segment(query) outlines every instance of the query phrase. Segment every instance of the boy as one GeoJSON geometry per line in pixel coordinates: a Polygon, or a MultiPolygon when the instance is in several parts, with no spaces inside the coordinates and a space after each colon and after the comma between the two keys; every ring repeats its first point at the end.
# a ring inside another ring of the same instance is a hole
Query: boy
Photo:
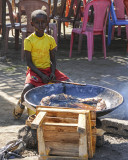
{"type": "Polygon", "coordinates": [[[14,109],[14,111],[13,113],[15,118],[18,119],[20,118],[22,114],[25,107],[22,104],[24,100],[24,94],[29,90],[35,87],[47,84],[51,81],[57,79],[55,80],[64,81],[68,81],[69,79],[68,77],[61,72],[56,69],[56,58],[55,60],[56,44],[54,39],[52,36],[48,35],[45,33],[44,32],[48,24],[48,18],[46,12],[45,12],[42,10],[35,10],[31,15],[31,20],[32,18],[31,25],[35,28],[35,32],[33,33],[24,40],[24,48],[26,57],[27,65],[27,69],[25,85],[21,95],[21,99],[19,101],[17,105],[14,109]]]}

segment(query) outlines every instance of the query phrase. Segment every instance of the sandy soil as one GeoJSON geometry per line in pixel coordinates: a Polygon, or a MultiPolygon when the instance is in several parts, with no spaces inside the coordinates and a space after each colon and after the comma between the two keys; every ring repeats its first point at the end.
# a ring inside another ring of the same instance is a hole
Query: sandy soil
{"type": "MultiPolygon", "coordinates": [[[[94,56],[92,61],[90,63],[87,59],[87,54],[86,37],[83,41],[82,52],[78,55],[77,50],[78,38],[76,37],[74,42],[72,58],[70,60],[68,57],[69,53],[70,35],[70,29],[67,33],[65,40],[62,36],[57,53],[57,68],[59,69],[71,78],[74,82],[92,84],[110,88],[116,90],[124,96],[124,103],[117,109],[110,114],[104,117],[110,117],[118,119],[128,119],[127,113],[128,109],[127,104],[128,77],[128,57],[126,53],[126,45],[125,30],[123,27],[123,32],[120,39],[116,34],[115,38],[112,42],[111,46],[107,50],[107,58],[105,61],[103,57],[101,42],[102,43],[100,36],[95,38],[95,43],[94,56]]],[[[14,45],[14,37],[10,37],[9,45],[9,49],[7,55],[7,60],[4,62],[0,62],[0,148],[4,146],[9,141],[17,139],[18,130],[23,127],[28,116],[26,110],[20,120],[15,120],[12,115],[13,109],[17,102],[20,96],[24,84],[26,68],[26,62],[20,62],[20,55],[21,39],[20,42],[19,50],[15,52],[14,45]]],[[[128,138],[114,135],[105,134],[105,144],[101,147],[96,149],[96,153],[93,160],[127,160],[128,154],[127,150],[128,146],[128,138]]],[[[38,154],[34,151],[30,151],[26,150],[23,156],[31,159],[31,156],[38,154]]]]}

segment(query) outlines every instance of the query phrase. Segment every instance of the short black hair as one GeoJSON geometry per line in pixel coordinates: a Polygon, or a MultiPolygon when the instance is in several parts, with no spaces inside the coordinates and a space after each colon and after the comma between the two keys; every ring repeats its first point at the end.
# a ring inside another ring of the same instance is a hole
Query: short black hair
{"type": "Polygon", "coordinates": [[[32,12],[31,17],[32,21],[34,21],[34,20],[37,16],[38,15],[43,15],[47,20],[47,13],[45,11],[41,10],[36,10],[32,12]]]}

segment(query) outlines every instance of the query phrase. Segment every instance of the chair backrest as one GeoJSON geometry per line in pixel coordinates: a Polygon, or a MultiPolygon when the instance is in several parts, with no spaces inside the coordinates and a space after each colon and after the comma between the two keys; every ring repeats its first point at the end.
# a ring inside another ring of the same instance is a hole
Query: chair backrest
{"type": "Polygon", "coordinates": [[[7,5],[8,7],[10,20],[12,26],[14,27],[15,25],[15,21],[13,15],[13,11],[12,6],[9,0],[6,0],[7,5]]]}
{"type": "Polygon", "coordinates": [[[84,16],[82,28],[82,31],[85,31],[86,30],[87,22],[88,24],[88,19],[89,11],[90,7],[93,7],[94,13],[93,11],[94,16],[93,25],[93,30],[96,31],[103,31],[103,30],[106,25],[107,18],[110,7],[111,1],[109,0],[93,0],[89,2],[88,2],[85,7],[84,12],[84,16]]]}
{"type": "Polygon", "coordinates": [[[124,19],[125,17],[125,7],[123,1],[124,0],[114,0],[115,10],[116,15],[117,19],[124,19]]]}
{"type": "Polygon", "coordinates": [[[21,18],[21,13],[22,13],[21,9],[24,8],[25,10],[26,15],[27,19],[27,32],[30,33],[34,32],[34,27],[31,26],[31,13],[35,10],[41,9],[46,11],[46,12],[49,18],[50,10],[50,8],[48,3],[44,1],[40,0],[21,0],[19,3],[18,8],[19,6],[19,13],[21,18]]]}

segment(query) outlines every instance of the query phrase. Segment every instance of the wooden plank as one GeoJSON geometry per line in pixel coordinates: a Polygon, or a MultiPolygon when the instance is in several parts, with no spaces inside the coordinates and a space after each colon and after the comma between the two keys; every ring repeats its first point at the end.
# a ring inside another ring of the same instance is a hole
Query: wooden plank
{"type": "Polygon", "coordinates": [[[35,108],[26,102],[24,100],[23,105],[32,110],[35,112],[36,112],[36,108],[35,108]]]}
{"type": "Polygon", "coordinates": [[[97,133],[97,128],[95,127],[96,128],[92,128],[92,135],[96,135],[97,133]]]}
{"type": "MultiPolygon", "coordinates": [[[[58,112],[49,112],[48,111],[47,116],[51,117],[55,117],[68,118],[73,118],[78,119],[78,114],[72,113],[66,112],[68,113],[58,112]]],[[[36,106],[36,114],[37,114],[41,111],[37,109],[41,108],[44,108],[44,106],[36,106]]],[[[57,107],[45,106],[45,108],[52,108],[61,109],[59,108],[61,107],[57,107]]],[[[68,108],[63,107],[60,108],[62,109],[71,109],[67,107],[68,108]]],[[[72,109],[73,109],[73,108],[72,107],[72,109]]]]}
{"type": "Polygon", "coordinates": [[[87,142],[86,127],[86,115],[84,114],[79,114],[78,119],[78,132],[80,133],[79,142],[79,157],[84,158],[88,158],[87,142]]]}
{"type": "Polygon", "coordinates": [[[92,128],[95,128],[96,126],[96,120],[91,120],[91,124],[92,128]]]}
{"type": "Polygon", "coordinates": [[[54,123],[46,122],[44,123],[43,124],[43,125],[52,126],[61,126],[65,127],[63,126],[70,127],[77,127],[79,125],[75,123],[74,124],[72,123],[54,123]]]}
{"type": "MultiPolygon", "coordinates": [[[[62,157],[58,160],[61,160],[66,156],[68,156],[67,159],[69,160],[71,155],[71,157],[79,157],[79,153],[77,152],[70,152],[66,151],[66,152],[52,149],[50,153],[51,157],[53,155],[54,156],[55,155],[59,155],[57,157],[61,156],[62,157]]],[[[55,159],[57,160],[59,159],[55,159]]]]}
{"type": "Polygon", "coordinates": [[[85,134],[81,134],[80,132],[79,145],[79,157],[88,159],[88,155],[87,142],[87,135],[85,134]]]}
{"type": "Polygon", "coordinates": [[[36,117],[31,124],[31,128],[33,129],[37,129],[39,126],[40,125],[41,125],[47,113],[45,112],[41,112],[37,114],[36,117]]]}
{"type": "Polygon", "coordinates": [[[78,126],[77,131],[80,133],[84,133],[82,134],[86,133],[86,115],[84,114],[79,114],[78,119],[78,126]]]}
{"type": "Polygon", "coordinates": [[[96,135],[92,135],[92,143],[93,155],[94,155],[96,147],[96,135]]]}
{"type": "Polygon", "coordinates": [[[92,142],[92,138],[91,125],[91,121],[90,117],[91,119],[90,113],[86,115],[87,121],[86,125],[87,127],[86,126],[87,132],[87,137],[88,145],[87,143],[88,147],[88,157],[91,158],[92,158],[94,153],[93,152],[92,142]]]}
{"type": "Polygon", "coordinates": [[[91,129],[92,135],[96,135],[97,131],[96,126],[96,120],[91,120],[91,129]]]}
{"type": "Polygon", "coordinates": [[[96,120],[96,112],[94,111],[90,111],[91,116],[91,120],[96,120]]]}
{"type": "MultiPolygon", "coordinates": [[[[52,151],[53,150],[57,150],[61,152],[70,152],[74,153],[77,152],[78,154],[79,148],[79,144],[78,143],[76,144],[72,143],[68,143],[56,142],[45,142],[46,146],[52,149],[50,150],[52,151]]],[[[51,151],[50,153],[51,155],[51,151]]]]}
{"type": "MultiPolygon", "coordinates": [[[[51,159],[56,160],[66,160],[64,159],[71,160],[69,159],[77,160],[84,160],[80,158],[80,157],[75,156],[75,154],[72,156],[71,157],[66,155],[62,157],[62,155],[60,156],[56,156],[57,154],[54,155],[46,156],[39,156],[38,160],[44,160],[46,158],[48,160],[53,160],[51,159]]],[[[85,160],[89,160],[88,159],[84,159],[85,160]]],[[[70,154],[70,153],[69,152],[69,154],[70,154]]]]}
{"type": "Polygon", "coordinates": [[[46,116],[44,120],[44,122],[51,122],[64,123],[78,123],[78,120],[73,118],[68,118],[56,117],[52,117],[46,116]]]}
{"type": "Polygon", "coordinates": [[[47,141],[48,142],[53,141],[58,142],[62,143],[60,142],[65,143],[71,143],[78,144],[79,142],[79,133],[75,132],[57,132],[56,130],[54,131],[44,131],[44,135],[45,143],[47,141]]]}
{"type": "Polygon", "coordinates": [[[69,118],[73,118],[78,120],[78,114],[71,113],[67,113],[57,112],[49,112],[48,111],[47,116],[56,117],[69,118]]]}
{"type": "Polygon", "coordinates": [[[76,132],[77,131],[77,127],[73,127],[61,126],[52,126],[48,125],[50,126],[42,126],[45,133],[45,131],[51,131],[64,132],[76,132]]]}
{"type": "Polygon", "coordinates": [[[106,132],[102,129],[98,129],[97,128],[96,133],[97,136],[101,136],[106,132]]]}
{"type": "Polygon", "coordinates": [[[45,140],[44,142],[43,130],[41,126],[39,126],[37,130],[37,134],[38,146],[38,151],[39,155],[46,155],[45,140]]]}
{"type": "Polygon", "coordinates": [[[70,109],[64,109],[58,108],[60,109],[54,108],[39,108],[36,110],[46,112],[57,112],[70,113],[83,114],[89,113],[89,110],[84,110],[70,109]]]}

